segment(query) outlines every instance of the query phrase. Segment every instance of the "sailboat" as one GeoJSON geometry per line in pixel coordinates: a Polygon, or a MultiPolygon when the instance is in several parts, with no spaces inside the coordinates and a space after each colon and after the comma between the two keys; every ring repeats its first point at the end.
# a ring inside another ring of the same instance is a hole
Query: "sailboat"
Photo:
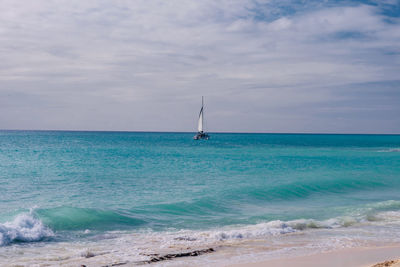
{"type": "Polygon", "coordinates": [[[198,140],[204,139],[207,140],[209,139],[209,135],[203,131],[204,112],[204,98],[202,95],[202,104],[199,115],[198,124],[198,132],[193,138],[193,139],[198,140]]]}

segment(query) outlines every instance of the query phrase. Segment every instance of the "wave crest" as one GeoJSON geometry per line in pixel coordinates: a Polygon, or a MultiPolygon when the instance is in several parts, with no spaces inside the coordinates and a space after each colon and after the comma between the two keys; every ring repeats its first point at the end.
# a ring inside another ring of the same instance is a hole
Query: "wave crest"
{"type": "Polygon", "coordinates": [[[4,246],[16,242],[33,242],[42,240],[49,237],[53,237],[54,235],[53,231],[42,223],[42,221],[36,218],[29,213],[17,215],[13,221],[0,224],[0,246],[4,246]]]}
{"type": "Polygon", "coordinates": [[[220,241],[243,239],[256,239],[293,233],[304,231],[310,229],[333,229],[352,226],[360,221],[352,217],[341,217],[339,218],[334,218],[322,221],[310,219],[301,219],[289,221],[273,220],[275,221],[264,222],[253,225],[245,225],[227,226],[222,229],[218,229],[195,232],[197,231],[187,231],[171,232],[170,234],[174,236],[173,240],[180,242],[201,242],[206,243],[220,241]]]}
{"type": "Polygon", "coordinates": [[[389,149],[380,150],[377,152],[400,152],[400,148],[391,148],[389,149]]]}

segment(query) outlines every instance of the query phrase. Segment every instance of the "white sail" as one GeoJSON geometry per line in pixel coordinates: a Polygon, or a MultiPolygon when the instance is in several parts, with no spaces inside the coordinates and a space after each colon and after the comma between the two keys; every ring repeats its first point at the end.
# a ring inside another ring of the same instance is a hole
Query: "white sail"
{"type": "Polygon", "coordinates": [[[209,139],[209,135],[203,131],[204,115],[204,99],[202,96],[202,104],[199,115],[198,124],[198,133],[192,138],[195,140],[207,140],[209,139]]]}
{"type": "Polygon", "coordinates": [[[200,111],[198,123],[198,132],[203,132],[203,105],[200,111]]]}

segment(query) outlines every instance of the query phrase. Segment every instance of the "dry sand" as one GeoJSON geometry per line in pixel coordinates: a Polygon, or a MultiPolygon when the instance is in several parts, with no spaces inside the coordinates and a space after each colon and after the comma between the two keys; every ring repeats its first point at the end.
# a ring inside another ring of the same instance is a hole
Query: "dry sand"
{"type": "Polygon", "coordinates": [[[289,267],[293,266],[298,267],[315,267],[319,266],[328,267],[382,267],[386,266],[395,267],[400,267],[400,246],[395,247],[360,248],[347,249],[331,252],[307,256],[296,257],[270,260],[259,262],[255,258],[253,263],[237,264],[229,266],[231,267],[289,267]]]}

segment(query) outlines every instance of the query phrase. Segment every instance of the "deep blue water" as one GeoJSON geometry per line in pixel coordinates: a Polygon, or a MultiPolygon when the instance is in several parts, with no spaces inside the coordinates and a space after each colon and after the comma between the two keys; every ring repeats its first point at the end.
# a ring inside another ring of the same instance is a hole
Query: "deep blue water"
{"type": "Polygon", "coordinates": [[[336,135],[314,134],[233,134],[213,133],[209,141],[194,141],[192,133],[98,132],[38,131],[0,131],[0,224],[0,234],[13,227],[5,222],[11,222],[17,215],[29,212],[62,238],[75,231],[89,229],[95,231],[149,229],[160,231],[168,229],[206,229],[235,224],[253,224],[275,220],[315,219],[324,220],[341,216],[367,216],[383,210],[400,211],[400,135],[336,135]]]}

